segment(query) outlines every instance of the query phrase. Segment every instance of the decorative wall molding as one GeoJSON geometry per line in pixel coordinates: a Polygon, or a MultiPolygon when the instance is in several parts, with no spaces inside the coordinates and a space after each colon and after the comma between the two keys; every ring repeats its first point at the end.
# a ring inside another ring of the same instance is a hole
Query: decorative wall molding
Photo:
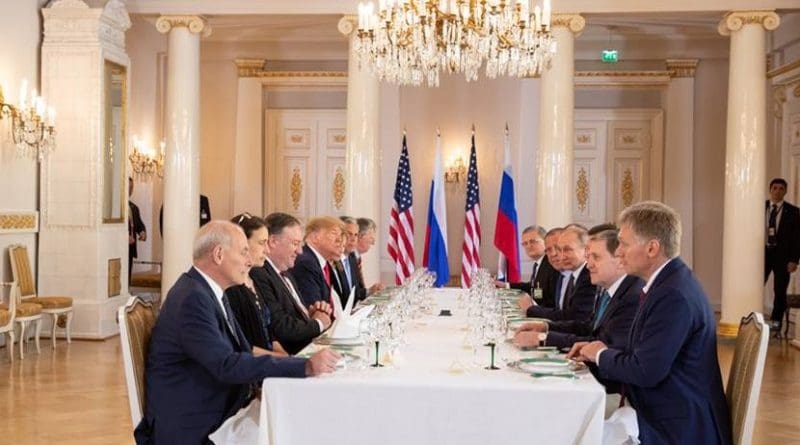
{"type": "Polygon", "coordinates": [[[334,207],[338,210],[342,208],[344,196],[345,196],[345,181],[343,171],[341,167],[337,167],[335,171],[335,175],[334,180],[332,186],[332,193],[334,200],[334,207]]]}
{"type": "Polygon", "coordinates": [[[355,15],[344,15],[339,21],[337,25],[337,30],[343,35],[348,37],[355,34],[353,34],[357,27],[357,23],[358,17],[355,15]]]}
{"type": "Polygon", "coordinates": [[[575,34],[579,34],[584,29],[586,21],[581,15],[573,13],[558,13],[552,15],[551,28],[566,27],[575,34]]]}
{"type": "Polygon", "coordinates": [[[666,63],[667,70],[672,78],[682,78],[689,77],[691,78],[695,77],[696,70],[699,60],[697,59],[667,59],[665,63],[666,63]]]}
{"type": "Polygon", "coordinates": [[[17,233],[37,233],[39,229],[39,215],[38,211],[26,211],[0,210],[0,234],[17,233]]]}
{"type": "Polygon", "coordinates": [[[783,65],[774,69],[770,70],[767,74],[767,78],[773,78],[780,75],[791,71],[796,69],[800,69],[800,59],[791,62],[783,65]]]}
{"type": "Polygon", "coordinates": [[[667,86],[670,82],[672,73],[667,70],[660,71],[654,70],[648,71],[575,71],[575,87],[584,89],[613,88],[659,89],[667,86]]]}

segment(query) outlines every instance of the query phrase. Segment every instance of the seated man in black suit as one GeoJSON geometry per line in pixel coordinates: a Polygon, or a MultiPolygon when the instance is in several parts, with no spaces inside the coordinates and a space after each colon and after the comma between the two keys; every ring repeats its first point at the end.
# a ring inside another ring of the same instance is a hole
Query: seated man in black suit
{"type": "Polygon", "coordinates": [[[620,259],[614,255],[619,243],[616,230],[606,230],[590,236],[587,249],[588,253],[587,269],[590,273],[592,283],[605,289],[596,303],[591,320],[569,320],[546,323],[536,322],[528,323],[520,327],[514,338],[514,344],[520,347],[538,346],[543,344],[560,348],[571,347],[575,342],[600,340],[613,347],[622,347],[626,345],[631,324],[638,306],[638,297],[644,283],[640,278],[626,275],[620,259]]]}
{"type": "Polygon", "coordinates": [[[251,269],[250,275],[256,286],[264,297],[271,314],[270,332],[282,345],[289,354],[296,354],[331,325],[331,306],[326,302],[319,301],[307,307],[298,292],[298,285],[286,271],[294,265],[297,257],[302,251],[302,231],[300,221],[287,213],[271,213],[265,219],[269,233],[267,259],[263,267],[251,269]]]}
{"type": "Polygon", "coordinates": [[[339,219],[331,216],[324,216],[311,219],[306,227],[305,245],[302,252],[297,258],[293,267],[289,270],[289,274],[293,277],[298,286],[298,291],[306,306],[319,302],[326,302],[333,306],[331,298],[331,289],[334,279],[334,271],[328,262],[337,260],[342,253],[343,233],[343,225],[339,219]]]}
{"type": "Polygon", "coordinates": [[[589,271],[586,267],[586,245],[588,237],[587,231],[579,227],[569,226],[562,231],[558,238],[557,245],[557,252],[561,269],[571,271],[559,302],[555,308],[550,308],[537,305],[530,307],[527,312],[528,316],[543,318],[550,320],[575,320],[580,321],[589,319],[593,309],[597,287],[591,283],[589,271]]]}
{"type": "Polygon", "coordinates": [[[193,267],[181,276],[169,292],[162,306],[151,336],[145,373],[146,387],[145,413],[134,433],[137,444],[210,444],[208,437],[226,419],[248,403],[253,396],[251,388],[267,377],[305,377],[333,371],[340,356],[332,350],[322,350],[308,359],[254,355],[224,296],[224,290],[230,286],[243,284],[250,265],[247,240],[241,228],[227,221],[214,221],[202,228],[196,236],[193,248],[193,267]]]}
{"type": "Polygon", "coordinates": [[[542,227],[534,225],[528,227],[523,230],[521,243],[526,253],[534,262],[530,280],[517,283],[510,283],[496,282],[498,286],[521,290],[527,294],[520,297],[518,304],[521,311],[526,312],[535,302],[546,307],[553,307],[555,302],[555,286],[558,273],[553,267],[547,254],[548,250],[553,250],[557,236],[550,236],[542,227]]]}

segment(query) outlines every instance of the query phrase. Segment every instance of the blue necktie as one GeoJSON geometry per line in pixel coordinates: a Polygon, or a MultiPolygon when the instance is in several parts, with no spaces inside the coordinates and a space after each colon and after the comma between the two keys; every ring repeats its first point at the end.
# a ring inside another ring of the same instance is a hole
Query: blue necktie
{"type": "Polygon", "coordinates": [[[608,292],[604,290],[597,309],[595,315],[593,322],[593,331],[597,328],[606,310],[611,298],[608,292]]]}

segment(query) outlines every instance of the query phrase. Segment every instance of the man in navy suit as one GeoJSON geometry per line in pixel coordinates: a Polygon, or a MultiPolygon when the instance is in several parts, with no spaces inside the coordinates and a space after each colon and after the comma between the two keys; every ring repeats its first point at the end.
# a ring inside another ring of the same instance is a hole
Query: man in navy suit
{"type": "Polygon", "coordinates": [[[591,320],[578,320],[556,321],[550,323],[534,322],[521,326],[514,338],[514,343],[521,347],[539,346],[543,344],[560,348],[571,347],[575,342],[600,340],[611,347],[625,348],[631,325],[638,306],[638,297],[644,283],[640,278],[626,274],[619,258],[614,255],[619,243],[616,230],[605,230],[590,236],[588,245],[587,266],[593,284],[605,289],[597,300],[591,320]]]}
{"type": "Polygon", "coordinates": [[[586,265],[586,244],[589,236],[585,229],[574,226],[569,226],[560,233],[557,243],[558,259],[561,269],[572,272],[561,280],[560,295],[556,295],[556,306],[551,308],[537,305],[528,308],[527,315],[531,317],[545,318],[549,320],[571,320],[584,321],[590,318],[594,305],[597,287],[591,283],[590,275],[586,265]]]}
{"type": "Polygon", "coordinates": [[[620,245],[617,252],[627,272],[646,280],[639,309],[633,322],[627,347],[609,347],[601,341],[575,344],[570,356],[580,355],[580,359],[596,363],[600,378],[623,383],[623,393],[637,413],[641,443],[646,444],[732,444],[730,415],[722,383],[717,353],[715,317],[705,293],[689,268],[678,258],[681,233],[679,217],[674,210],[659,202],[641,202],[627,208],[620,215],[620,245]]]}
{"type": "Polygon", "coordinates": [[[336,280],[335,273],[329,262],[339,259],[342,251],[343,235],[343,224],[339,219],[330,216],[316,217],[309,221],[306,227],[305,245],[301,254],[297,257],[294,266],[288,271],[298,285],[298,292],[303,299],[306,307],[319,301],[326,302],[332,305],[331,292],[332,283],[336,280]]]}
{"type": "Polygon", "coordinates": [[[293,358],[278,358],[268,355],[254,356],[224,297],[224,288],[243,283],[250,267],[247,239],[239,226],[226,221],[213,221],[200,229],[194,241],[193,254],[193,267],[179,278],[168,294],[152,332],[145,371],[146,388],[144,416],[134,432],[137,444],[209,444],[208,435],[218,428],[224,420],[245,405],[253,395],[252,387],[268,377],[305,377],[333,371],[340,356],[331,350],[320,351],[309,359],[293,358]]]}
{"type": "Polygon", "coordinates": [[[795,206],[783,200],[787,191],[787,182],[781,178],[775,178],[770,183],[770,199],[766,201],[765,277],[765,284],[771,272],[773,276],[774,294],[773,308],[771,316],[773,328],[780,332],[782,319],[786,309],[786,294],[790,279],[790,274],[797,270],[800,257],[800,210],[795,206]]]}

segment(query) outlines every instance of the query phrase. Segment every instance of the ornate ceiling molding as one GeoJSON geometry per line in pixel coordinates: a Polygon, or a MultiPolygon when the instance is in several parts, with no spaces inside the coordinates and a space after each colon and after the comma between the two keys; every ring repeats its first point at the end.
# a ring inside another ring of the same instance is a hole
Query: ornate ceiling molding
{"type": "Polygon", "coordinates": [[[551,22],[551,28],[566,27],[575,34],[579,34],[585,27],[586,21],[581,15],[573,13],[556,13],[558,14],[553,14],[551,22]]]}
{"type": "Polygon", "coordinates": [[[667,59],[666,62],[667,71],[672,78],[691,78],[695,77],[696,70],[699,60],[697,59],[667,59]]]}

